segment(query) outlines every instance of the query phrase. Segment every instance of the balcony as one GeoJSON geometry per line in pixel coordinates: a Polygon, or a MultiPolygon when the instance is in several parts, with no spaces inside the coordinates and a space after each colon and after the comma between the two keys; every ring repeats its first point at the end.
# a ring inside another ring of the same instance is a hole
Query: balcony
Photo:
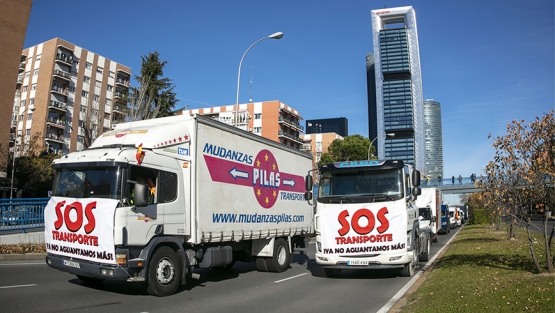
{"type": "Polygon", "coordinates": [[[53,141],[61,143],[64,143],[64,136],[62,135],[51,134],[47,134],[46,138],[45,139],[49,141],[53,141]]]}
{"type": "Polygon", "coordinates": [[[68,90],[60,87],[52,86],[51,92],[53,92],[66,96],[69,94],[68,90]]]}
{"type": "Polygon", "coordinates": [[[19,73],[21,74],[18,74],[17,81],[17,87],[18,89],[20,85],[21,85],[23,81],[23,73],[19,73]]]}
{"type": "Polygon", "coordinates": [[[62,119],[58,119],[50,117],[47,120],[47,124],[48,126],[52,126],[58,128],[65,129],[66,121],[62,119]]]}
{"type": "Polygon", "coordinates": [[[21,62],[19,66],[19,73],[21,73],[25,70],[25,66],[26,66],[25,62],[21,62]]]}
{"type": "Polygon", "coordinates": [[[278,137],[286,138],[300,144],[303,144],[303,140],[298,136],[286,133],[285,132],[280,130],[279,132],[278,130],[278,137]]]}
{"type": "Polygon", "coordinates": [[[116,84],[125,88],[129,87],[129,79],[127,78],[122,77],[118,75],[116,80],[116,84]]]}
{"type": "Polygon", "coordinates": [[[49,109],[52,109],[64,112],[64,113],[66,112],[67,104],[65,103],[52,100],[50,100],[49,107],[49,109]]]}
{"type": "Polygon", "coordinates": [[[61,78],[68,81],[70,80],[70,74],[66,72],[59,70],[54,70],[53,76],[54,75],[56,77],[61,78]]]}
{"type": "Polygon", "coordinates": [[[69,56],[58,53],[55,60],[56,62],[60,62],[65,64],[68,65],[73,66],[74,62],[73,58],[69,56]]]}
{"type": "Polygon", "coordinates": [[[284,124],[300,132],[304,132],[304,127],[298,123],[298,121],[280,116],[279,118],[278,116],[278,123],[284,124]]]}
{"type": "Polygon", "coordinates": [[[113,113],[124,114],[126,114],[128,112],[129,108],[127,106],[120,104],[115,104],[113,108],[113,113]]]}

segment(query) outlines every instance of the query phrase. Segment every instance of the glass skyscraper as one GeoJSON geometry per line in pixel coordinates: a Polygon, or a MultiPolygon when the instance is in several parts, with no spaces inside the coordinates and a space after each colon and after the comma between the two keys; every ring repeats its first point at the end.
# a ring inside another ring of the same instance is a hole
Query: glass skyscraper
{"type": "Polygon", "coordinates": [[[380,159],[397,159],[414,165],[425,174],[425,156],[422,84],[418,40],[415,13],[411,6],[406,7],[390,8],[371,11],[373,43],[374,55],[367,55],[368,87],[369,101],[369,134],[370,140],[378,138],[375,142],[380,159]],[[374,76],[375,99],[372,98],[371,81],[372,69],[374,76]]]}
{"type": "Polygon", "coordinates": [[[441,108],[440,103],[432,99],[428,99],[423,101],[425,130],[426,172],[433,180],[439,176],[444,177],[443,172],[443,155],[442,132],[442,127],[441,108]]]}

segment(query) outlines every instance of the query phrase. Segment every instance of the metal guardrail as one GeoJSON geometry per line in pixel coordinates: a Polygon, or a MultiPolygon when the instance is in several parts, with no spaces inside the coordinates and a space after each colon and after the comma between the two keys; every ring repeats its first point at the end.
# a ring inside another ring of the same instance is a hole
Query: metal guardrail
{"type": "Polygon", "coordinates": [[[7,231],[21,230],[24,234],[29,229],[40,228],[44,228],[44,210],[50,198],[24,198],[6,199],[0,199],[0,233],[7,231]]]}

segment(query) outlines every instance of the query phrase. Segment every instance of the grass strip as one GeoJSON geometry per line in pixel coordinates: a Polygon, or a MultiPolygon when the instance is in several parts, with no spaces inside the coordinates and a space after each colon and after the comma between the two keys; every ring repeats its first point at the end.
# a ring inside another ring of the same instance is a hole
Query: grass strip
{"type": "MultiPolygon", "coordinates": [[[[492,226],[478,225],[466,225],[452,242],[443,255],[432,267],[425,280],[419,288],[408,297],[406,305],[400,311],[405,313],[422,312],[546,312],[555,312],[555,274],[542,273],[537,274],[530,254],[526,231],[522,228],[515,239],[508,240],[506,231],[496,231],[492,226]]],[[[537,233],[533,233],[535,240],[534,248],[540,264],[545,265],[545,254],[542,243],[543,238],[537,233]]]]}

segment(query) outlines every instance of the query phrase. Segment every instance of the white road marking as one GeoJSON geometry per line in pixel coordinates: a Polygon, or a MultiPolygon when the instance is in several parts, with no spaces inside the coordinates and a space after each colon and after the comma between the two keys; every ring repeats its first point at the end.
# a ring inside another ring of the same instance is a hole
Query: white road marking
{"type": "Polygon", "coordinates": [[[284,279],[276,281],[273,283],[278,283],[292,279],[308,274],[309,273],[305,273],[301,274],[294,276],[284,279]]]}
{"type": "Polygon", "coordinates": [[[22,285],[6,286],[0,286],[0,289],[17,288],[24,287],[28,287],[37,286],[37,284],[30,284],[26,285],[22,285]]]}
{"type": "Polygon", "coordinates": [[[38,262],[36,263],[14,263],[0,264],[0,266],[9,266],[26,265],[46,265],[46,263],[42,262],[38,262]]]}

